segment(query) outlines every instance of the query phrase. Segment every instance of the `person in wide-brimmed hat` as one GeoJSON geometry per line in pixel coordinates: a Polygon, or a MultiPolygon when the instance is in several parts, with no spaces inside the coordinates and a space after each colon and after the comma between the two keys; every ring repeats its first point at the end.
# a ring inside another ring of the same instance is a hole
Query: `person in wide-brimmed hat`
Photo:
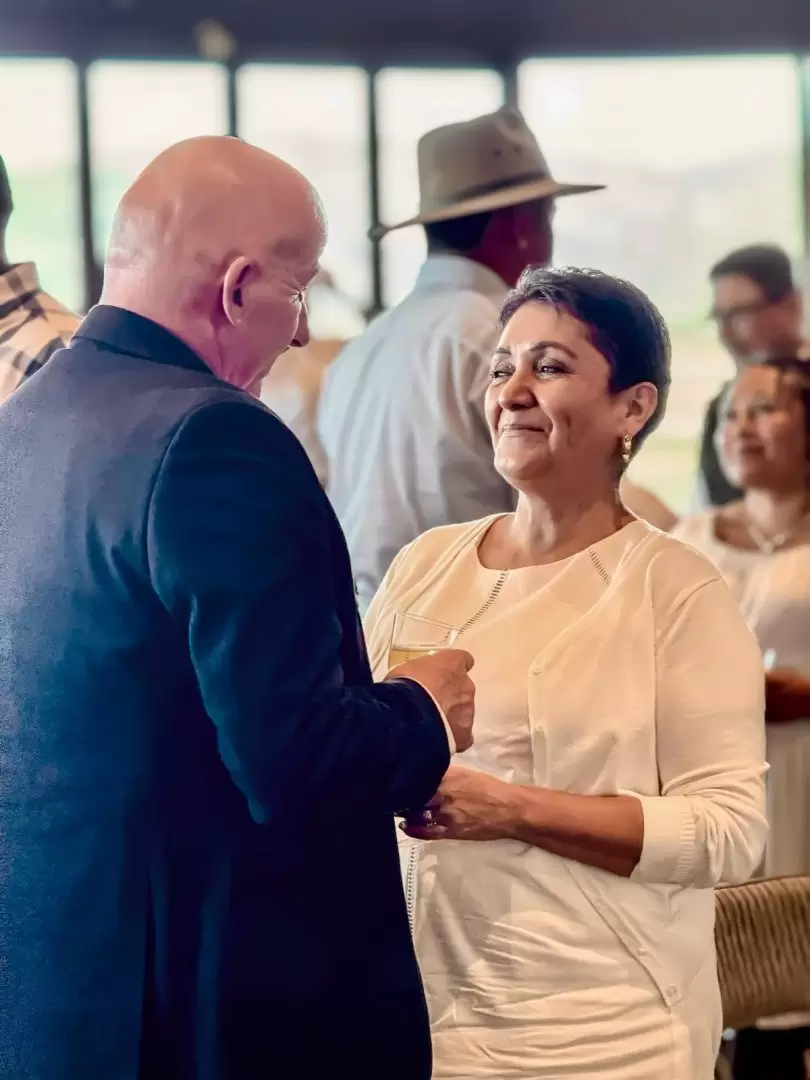
{"type": "Polygon", "coordinates": [[[467,122],[448,125],[429,132],[420,140],[418,147],[418,163],[420,202],[418,214],[396,224],[376,226],[371,233],[378,236],[416,224],[428,225],[483,214],[540,200],[601,190],[603,185],[562,183],[554,180],[536,140],[520,114],[515,110],[505,109],[467,122]]]}
{"type": "Polygon", "coordinates": [[[428,254],[412,292],[402,303],[379,318],[335,360],[327,376],[320,408],[320,434],[329,461],[328,490],[348,538],[361,604],[371,599],[396,552],[429,527],[469,520],[512,506],[513,494],[493,468],[491,444],[483,417],[483,402],[491,355],[497,339],[497,310],[527,264],[548,264],[552,254],[552,215],[555,198],[599,190],[599,185],[563,183],[555,180],[532,132],[518,112],[505,110],[431,131],[420,140],[418,151],[420,202],[418,212],[404,221],[378,227],[372,232],[379,238],[394,230],[421,224],[426,233],[428,254]]]}

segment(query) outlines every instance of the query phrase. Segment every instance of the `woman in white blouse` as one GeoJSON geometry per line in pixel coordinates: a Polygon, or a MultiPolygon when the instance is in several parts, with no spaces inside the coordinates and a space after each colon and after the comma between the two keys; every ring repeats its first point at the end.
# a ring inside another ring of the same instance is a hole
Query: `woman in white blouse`
{"type": "Polygon", "coordinates": [[[731,482],[745,493],[738,502],[681,520],[672,531],[711,559],[727,581],[771,669],[767,674],[768,759],[771,767],[768,779],[770,831],[765,860],[766,874],[810,874],[810,454],[810,362],[799,360],[772,361],[748,368],[735,380],[720,406],[717,431],[718,457],[731,482]]]}
{"type": "Polygon", "coordinates": [[[460,630],[458,645],[473,654],[477,699],[475,746],[451,769],[427,811],[408,818],[400,847],[407,894],[432,1022],[436,1080],[710,1080],[722,1026],[713,941],[714,884],[746,879],[760,860],[765,837],[762,658],[726,586],[706,559],[627,513],[616,494],[624,466],[661,418],[669,385],[669,340],[659,313],[636,288],[596,272],[531,270],[503,307],[503,334],[492,361],[487,407],[498,470],[520,493],[516,513],[429,532],[399,554],[369,611],[365,625],[377,677],[386,675],[395,613],[418,615],[460,630]]]}
{"type": "MultiPolygon", "coordinates": [[[[771,668],[767,674],[767,809],[770,829],[764,867],[766,875],[810,874],[810,362],[788,358],[750,367],[739,375],[720,404],[717,432],[718,457],[725,474],[743,493],[743,499],[728,506],[683,519],[673,532],[709,557],[725,577],[771,668]]],[[[766,1022],[739,1035],[734,1074],[741,1079],[766,1075],[771,1080],[805,1075],[804,1054],[810,1051],[810,1016],[794,1016],[766,1022]]]]}

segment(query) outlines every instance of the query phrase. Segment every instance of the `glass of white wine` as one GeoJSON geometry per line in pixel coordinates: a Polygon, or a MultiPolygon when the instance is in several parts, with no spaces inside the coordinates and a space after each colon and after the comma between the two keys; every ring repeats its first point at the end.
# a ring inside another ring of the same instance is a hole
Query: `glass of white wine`
{"type": "Polygon", "coordinates": [[[389,653],[389,669],[410,660],[442,650],[452,648],[457,640],[460,631],[454,627],[425,617],[402,613],[396,613],[394,619],[392,638],[389,653]]]}

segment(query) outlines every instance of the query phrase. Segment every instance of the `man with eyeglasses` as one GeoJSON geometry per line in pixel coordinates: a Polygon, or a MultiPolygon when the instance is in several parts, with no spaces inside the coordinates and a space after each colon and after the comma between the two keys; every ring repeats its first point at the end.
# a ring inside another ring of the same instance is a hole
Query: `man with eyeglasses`
{"type": "MultiPolygon", "coordinates": [[[[715,264],[709,272],[714,294],[711,316],[717,327],[720,339],[732,357],[738,370],[750,363],[768,358],[795,357],[810,359],[810,344],[802,338],[803,323],[802,298],[794,282],[789,256],[777,245],[757,244],[735,250],[715,264]]],[[[704,425],[695,508],[724,505],[740,497],[740,492],[729,483],[720,468],[714,442],[722,391],[709,404],[704,425]]]]}

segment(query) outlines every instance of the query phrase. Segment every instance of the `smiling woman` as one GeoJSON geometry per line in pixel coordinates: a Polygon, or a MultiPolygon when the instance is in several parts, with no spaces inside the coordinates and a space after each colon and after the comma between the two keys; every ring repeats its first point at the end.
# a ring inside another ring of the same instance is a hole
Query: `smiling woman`
{"type": "Polygon", "coordinates": [[[710,1080],[722,1026],[713,945],[713,884],[746,878],[757,865],[765,838],[762,662],[731,596],[710,563],[679,542],[634,518],[619,501],[618,486],[628,458],[663,415],[670,378],[668,333],[654,305],[632,285],[593,271],[531,270],[506,301],[486,402],[497,468],[518,493],[517,512],[427,533],[399,554],[369,610],[365,626],[376,677],[385,676],[396,615],[420,616],[457,629],[456,644],[473,655],[476,690],[475,744],[453,765],[427,810],[406,820],[400,851],[433,1028],[435,1080],[562,1080],[710,1080]]]}
{"type": "Polygon", "coordinates": [[[563,485],[576,477],[579,485],[590,474],[596,486],[612,485],[664,414],[670,383],[668,334],[663,319],[645,295],[633,285],[595,271],[533,269],[525,273],[504,306],[501,317],[503,335],[494,356],[486,408],[496,447],[496,467],[518,489],[516,467],[530,483],[538,483],[553,459],[555,480],[563,485]],[[525,455],[521,450],[526,440],[509,441],[510,437],[534,429],[549,435],[544,454],[525,455]]]}

